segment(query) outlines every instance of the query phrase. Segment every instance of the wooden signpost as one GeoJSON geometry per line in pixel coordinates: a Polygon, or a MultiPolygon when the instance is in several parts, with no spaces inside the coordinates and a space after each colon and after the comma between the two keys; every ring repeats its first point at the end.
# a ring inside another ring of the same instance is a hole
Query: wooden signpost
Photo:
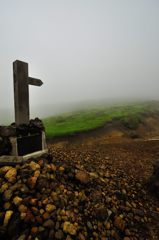
{"type": "Polygon", "coordinates": [[[24,124],[28,124],[29,122],[30,117],[29,116],[30,113],[29,108],[29,85],[40,86],[44,83],[39,79],[29,77],[28,72],[28,63],[23,62],[18,60],[16,60],[13,64],[14,85],[14,94],[15,114],[15,121],[16,125],[24,124]]]}
{"type": "Polygon", "coordinates": [[[29,77],[28,70],[28,63],[17,60],[13,62],[14,92],[15,117],[15,124],[8,126],[0,126],[0,137],[1,141],[0,150],[0,165],[12,164],[21,163],[30,158],[31,157],[36,157],[40,156],[48,151],[45,138],[45,131],[41,120],[37,118],[30,120],[29,107],[29,85],[40,86],[44,83],[39,79],[29,77]]]}

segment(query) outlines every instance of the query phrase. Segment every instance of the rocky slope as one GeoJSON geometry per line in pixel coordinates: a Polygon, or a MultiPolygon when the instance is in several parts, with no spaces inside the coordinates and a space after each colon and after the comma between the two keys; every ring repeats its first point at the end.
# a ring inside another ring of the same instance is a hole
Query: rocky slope
{"type": "Polygon", "coordinates": [[[93,142],[91,138],[87,143],[82,141],[72,142],[66,141],[55,143],[50,146],[50,155],[37,159],[32,159],[23,165],[18,165],[14,167],[6,166],[0,168],[0,239],[14,240],[15,239],[24,240],[39,239],[64,239],[68,240],[75,239],[83,240],[88,239],[99,239],[103,240],[110,239],[122,239],[126,240],[133,239],[159,239],[159,207],[158,202],[149,192],[146,187],[146,182],[151,173],[153,161],[159,154],[158,142],[139,142],[111,144],[93,142]]]}

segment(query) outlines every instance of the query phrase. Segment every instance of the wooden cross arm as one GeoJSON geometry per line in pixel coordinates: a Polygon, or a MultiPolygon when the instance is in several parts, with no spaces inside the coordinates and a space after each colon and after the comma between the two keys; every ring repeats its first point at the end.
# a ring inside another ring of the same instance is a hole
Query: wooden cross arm
{"type": "Polygon", "coordinates": [[[32,78],[33,77],[28,77],[28,84],[31,85],[37,86],[41,86],[43,83],[40,79],[32,78]]]}

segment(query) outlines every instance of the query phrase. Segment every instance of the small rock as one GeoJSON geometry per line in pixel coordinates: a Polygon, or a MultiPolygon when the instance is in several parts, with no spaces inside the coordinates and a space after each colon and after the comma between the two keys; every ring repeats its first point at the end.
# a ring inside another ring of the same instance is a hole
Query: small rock
{"type": "Polygon", "coordinates": [[[81,233],[79,233],[79,240],[86,240],[85,236],[81,233]]]}
{"type": "Polygon", "coordinates": [[[43,167],[44,163],[44,160],[40,159],[38,162],[38,164],[41,166],[39,167],[43,167]]]}
{"type": "Polygon", "coordinates": [[[0,193],[2,193],[9,188],[9,187],[8,183],[4,183],[1,187],[0,189],[0,193]]]}
{"type": "Polygon", "coordinates": [[[38,208],[34,207],[31,207],[32,212],[34,215],[38,215],[39,213],[39,212],[38,208]]]}
{"type": "Polygon", "coordinates": [[[45,220],[50,218],[50,214],[47,212],[46,211],[43,215],[43,219],[45,219],[45,220]]]}
{"type": "Polygon", "coordinates": [[[59,171],[63,172],[65,169],[63,166],[60,166],[59,169],[59,171]]]}
{"type": "Polygon", "coordinates": [[[42,201],[42,204],[46,205],[47,203],[48,205],[49,200],[50,199],[46,198],[42,201]]]}
{"type": "Polygon", "coordinates": [[[110,230],[111,224],[110,226],[110,222],[108,222],[105,224],[106,230],[110,230]]]}
{"type": "Polygon", "coordinates": [[[25,212],[26,216],[24,220],[26,222],[35,222],[35,218],[31,211],[28,209],[26,213],[25,212]]]}
{"type": "Polygon", "coordinates": [[[6,227],[8,225],[9,221],[10,220],[13,213],[13,211],[11,210],[7,210],[9,211],[6,211],[4,219],[3,226],[6,227]]]}
{"type": "Polygon", "coordinates": [[[131,205],[127,200],[126,203],[126,207],[127,207],[131,208],[132,206],[131,205]]]}
{"type": "Polygon", "coordinates": [[[31,161],[29,165],[32,170],[34,171],[40,169],[40,165],[32,161],[31,161]]]}
{"type": "Polygon", "coordinates": [[[4,200],[6,201],[10,200],[13,194],[12,190],[6,190],[4,193],[4,200]]]}
{"type": "Polygon", "coordinates": [[[31,200],[30,198],[30,204],[34,206],[37,204],[37,199],[36,198],[32,198],[31,200]]]}
{"type": "Polygon", "coordinates": [[[56,206],[52,204],[47,204],[45,209],[46,211],[46,212],[50,213],[56,209],[56,206]]]}
{"type": "Polygon", "coordinates": [[[51,195],[51,197],[54,202],[57,201],[58,201],[58,196],[56,192],[52,192],[51,195]]]}
{"type": "Polygon", "coordinates": [[[49,219],[50,220],[45,221],[43,225],[44,227],[49,228],[53,228],[54,226],[55,225],[53,220],[49,219]]]}
{"type": "Polygon", "coordinates": [[[41,226],[40,226],[38,230],[40,232],[46,231],[45,230],[45,228],[41,226]]]}
{"type": "Polygon", "coordinates": [[[11,203],[10,202],[6,202],[4,205],[4,209],[7,210],[11,207],[11,203]]]}
{"type": "Polygon", "coordinates": [[[143,210],[137,209],[133,209],[133,213],[136,215],[141,216],[139,217],[144,217],[145,214],[143,210]]]}
{"type": "Polygon", "coordinates": [[[55,236],[55,232],[54,229],[51,229],[49,232],[49,237],[47,238],[51,239],[55,239],[54,234],[55,236]]]}
{"type": "Polygon", "coordinates": [[[40,213],[41,215],[44,214],[45,210],[44,212],[44,209],[40,209],[40,213]]]}
{"type": "Polygon", "coordinates": [[[129,230],[130,229],[125,229],[125,234],[126,236],[130,236],[131,234],[129,230]]]}
{"type": "Polygon", "coordinates": [[[87,221],[87,226],[91,231],[93,227],[92,226],[91,222],[87,221]]]}
{"type": "Polygon", "coordinates": [[[38,233],[38,227],[32,227],[31,229],[31,233],[36,234],[38,233]]]}
{"type": "Polygon", "coordinates": [[[98,174],[94,172],[91,172],[89,173],[90,177],[94,178],[98,178],[98,174]]]}
{"type": "Polygon", "coordinates": [[[75,224],[70,223],[72,222],[67,221],[65,223],[64,221],[63,230],[63,231],[72,235],[76,235],[77,230],[77,226],[75,226],[75,224]]]}
{"type": "Polygon", "coordinates": [[[60,223],[58,222],[56,222],[55,227],[56,231],[57,230],[60,228],[60,223]]]}
{"type": "Polygon", "coordinates": [[[7,239],[12,239],[16,236],[20,236],[18,235],[22,232],[20,231],[21,225],[21,221],[19,217],[19,214],[15,211],[14,211],[12,216],[7,227],[7,231],[8,237],[7,239]]]}
{"type": "Polygon", "coordinates": [[[64,238],[64,234],[63,234],[62,230],[58,230],[55,234],[55,238],[58,239],[63,239],[64,238]]]}
{"type": "Polygon", "coordinates": [[[36,216],[36,219],[37,223],[42,224],[43,222],[43,221],[42,217],[38,216],[36,216]]]}
{"type": "Polygon", "coordinates": [[[120,238],[118,234],[115,230],[112,230],[111,233],[111,237],[112,235],[113,239],[115,239],[119,240],[120,238]]]}
{"type": "Polygon", "coordinates": [[[27,211],[27,207],[25,205],[21,204],[18,208],[19,212],[24,213],[28,212],[27,211]]]}
{"type": "Polygon", "coordinates": [[[133,208],[136,208],[137,206],[135,202],[130,203],[132,204],[133,208]]]}
{"type": "Polygon", "coordinates": [[[126,193],[127,193],[125,189],[122,189],[122,194],[126,195],[126,193]]]}
{"type": "Polygon", "coordinates": [[[22,200],[23,199],[17,196],[15,198],[14,196],[13,203],[17,206],[19,206],[21,204],[22,200]]]}
{"type": "Polygon", "coordinates": [[[112,215],[112,211],[109,209],[107,209],[108,216],[110,217],[112,215]]]}
{"type": "Polygon", "coordinates": [[[5,166],[1,168],[0,169],[0,174],[6,174],[7,172],[8,171],[13,168],[10,166],[5,166]]]}
{"type": "Polygon", "coordinates": [[[142,187],[140,183],[136,183],[136,185],[139,189],[140,188],[142,187]]]}
{"type": "Polygon", "coordinates": [[[25,240],[26,239],[26,235],[24,234],[20,236],[17,240],[25,240]]]}
{"type": "Polygon", "coordinates": [[[66,240],[72,240],[72,238],[68,235],[67,234],[66,240]]]}
{"type": "Polygon", "coordinates": [[[40,175],[40,171],[38,170],[37,169],[34,173],[34,177],[38,178],[40,175]]]}
{"type": "Polygon", "coordinates": [[[125,222],[120,216],[116,216],[115,219],[114,224],[119,230],[124,231],[125,227],[125,222]]]}
{"type": "Polygon", "coordinates": [[[24,186],[21,186],[20,191],[25,194],[28,194],[30,190],[29,189],[26,185],[22,185],[24,186]]]}
{"type": "Polygon", "coordinates": [[[98,207],[100,208],[96,208],[94,214],[95,215],[97,219],[101,221],[106,219],[108,215],[108,212],[106,207],[98,207]]]}
{"type": "Polygon", "coordinates": [[[75,176],[75,178],[83,184],[85,184],[89,183],[90,179],[90,178],[87,172],[79,170],[77,170],[75,176]]]}
{"type": "Polygon", "coordinates": [[[28,182],[28,185],[32,190],[35,186],[37,181],[37,177],[30,177],[27,182],[28,182]]]}
{"type": "Polygon", "coordinates": [[[20,215],[20,219],[23,220],[24,220],[27,214],[25,213],[21,213],[20,215]]]}
{"type": "Polygon", "coordinates": [[[17,175],[17,171],[16,168],[10,168],[5,175],[5,177],[8,181],[9,182],[14,182],[17,175]]]}
{"type": "Polygon", "coordinates": [[[53,164],[50,164],[52,170],[55,171],[57,170],[56,166],[52,163],[53,164]]]}

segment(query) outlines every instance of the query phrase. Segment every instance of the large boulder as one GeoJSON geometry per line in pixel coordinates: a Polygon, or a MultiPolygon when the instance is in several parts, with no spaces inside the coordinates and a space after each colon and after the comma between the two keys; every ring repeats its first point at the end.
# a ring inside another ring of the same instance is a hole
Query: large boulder
{"type": "Polygon", "coordinates": [[[148,182],[148,186],[151,192],[159,198],[159,159],[157,160],[156,160],[153,166],[153,173],[148,182]]]}

